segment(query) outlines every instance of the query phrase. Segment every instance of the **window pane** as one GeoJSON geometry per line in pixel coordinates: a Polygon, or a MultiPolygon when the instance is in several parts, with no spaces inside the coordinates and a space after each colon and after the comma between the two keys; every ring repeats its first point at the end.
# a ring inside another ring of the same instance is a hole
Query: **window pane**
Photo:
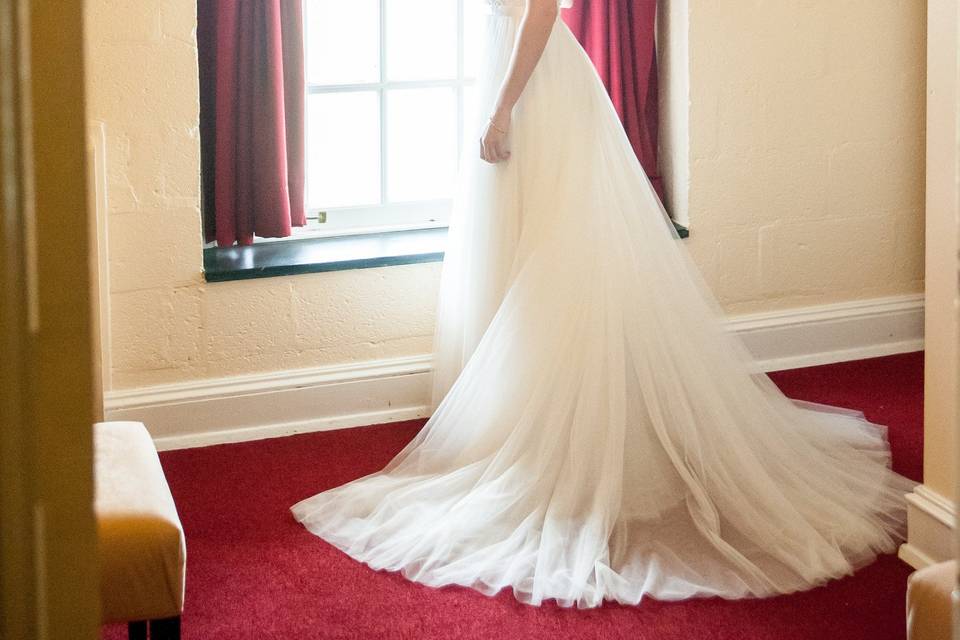
{"type": "Polygon", "coordinates": [[[387,72],[390,80],[397,81],[452,79],[457,76],[457,3],[450,0],[386,0],[386,20],[387,72]]]}
{"type": "Polygon", "coordinates": [[[379,0],[307,0],[305,18],[306,75],[308,83],[327,85],[378,82],[380,78],[380,62],[379,33],[380,29],[379,0]]]}
{"type": "Polygon", "coordinates": [[[373,90],[364,92],[324,93],[309,95],[307,105],[307,189],[310,207],[352,206],[378,203],[380,199],[380,157],[379,94],[373,90]]]}
{"type": "Polygon", "coordinates": [[[483,2],[476,0],[464,0],[464,72],[466,78],[476,78],[479,58],[482,53],[482,41],[484,33],[486,13],[483,2]]]}
{"type": "Polygon", "coordinates": [[[392,90],[387,94],[388,112],[387,117],[388,193],[390,201],[423,200],[446,197],[451,194],[457,166],[457,105],[456,90],[452,88],[392,90]]]}

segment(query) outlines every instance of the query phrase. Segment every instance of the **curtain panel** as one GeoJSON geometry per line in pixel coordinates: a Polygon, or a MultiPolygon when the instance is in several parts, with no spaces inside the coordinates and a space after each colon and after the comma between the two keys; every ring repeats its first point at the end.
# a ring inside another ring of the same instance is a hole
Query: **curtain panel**
{"type": "Polygon", "coordinates": [[[204,230],[206,242],[216,241],[219,246],[250,245],[255,237],[287,237],[292,227],[306,224],[304,198],[304,69],[302,1],[298,0],[198,0],[198,45],[200,96],[200,126],[203,182],[204,230]]]}
{"type": "Polygon", "coordinates": [[[658,134],[658,90],[655,33],[656,0],[577,0],[573,7],[563,12],[564,20],[589,55],[605,85],[640,162],[661,198],[663,194],[657,156],[658,134]]]}

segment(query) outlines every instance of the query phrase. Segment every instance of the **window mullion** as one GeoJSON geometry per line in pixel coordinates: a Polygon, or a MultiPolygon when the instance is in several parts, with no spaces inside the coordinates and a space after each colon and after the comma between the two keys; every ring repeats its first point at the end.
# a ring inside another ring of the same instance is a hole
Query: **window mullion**
{"type": "Polygon", "coordinates": [[[387,92],[386,88],[388,76],[387,69],[387,0],[380,0],[380,85],[378,89],[380,102],[380,175],[381,205],[388,203],[387,186],[387,177],[388,173],[387,160],[387,92]]]}
{"type": "Polygon", "coordinates": [[[465,116],[465,96],[464,85],[465,63],[465,9],[464,0],[458,0],[458,14],[457,27],[458,31],[457,44],[457,159],[462,158],[464,152],[465,116]]]}
{"type": "MultiPolygon", "coordinates": [[[[358,224],[389,226],[419,224],[442,224],[449,209],[449,198],[426,202],[392,202],[388,188],[391,174],[389,154],[392,133],[388,111],[393,91],[423,89],[441,89],[454,92],[456,102],[455,123],[457,140],[455,146],[459,159],[463,157],[467,143],[463,138],[467,132],[467,90],[472,83],[466,76],[466,45],[467,27],[472,17],[464,0],[445,0],[456,2],[456,24],[455,74],[444,79],[422,80],[391,79],[388,56],[390,11],[404,11],[403,3],[396,3],[389,0],[374,0],[379,8],[378,22],[379,70],[378,77],[371,82],[349,82],[329,85],[306,81],[307,95],[328,94],[375,93],[379,109],[379,137],[378,141],[380,194],[379,202],[374,199],[368,207],[308,207],[314,217],[321,209],[329,214],[328,221],[335,224],[315,226],[313,230],[325,228],[334,235],[341,229],[349,229],[350,220],[346,217],[356,215],[358,224]]],[[[304,4],[304,17],[311,20],[310,0],[302,0],[304,4]]],[[[305,56],[311,43],[305,42],[305,56]]]]}
{"type": "Polygon", "coordinates": [[[355,91],[365,91],[385,89],[409,89],[455,87],[459,81],[455,79],[441,80],[405,81],[393,81],[356,84],[329,85],[307,84],[308,93],[341,93],[355,91]]]}

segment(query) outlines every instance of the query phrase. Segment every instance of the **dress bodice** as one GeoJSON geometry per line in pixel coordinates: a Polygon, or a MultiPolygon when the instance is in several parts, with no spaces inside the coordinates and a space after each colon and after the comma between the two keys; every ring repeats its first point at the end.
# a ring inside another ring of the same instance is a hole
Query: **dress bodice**
{"type": "MultiPolygon", "coordinates": [[[[484,0],[494,9],[523,9],[526,5],[526,0],[484,0]]],[[[558,4],[561,8],[568,8],[572,6],[574,0],[557,0],[558,4]]]]}

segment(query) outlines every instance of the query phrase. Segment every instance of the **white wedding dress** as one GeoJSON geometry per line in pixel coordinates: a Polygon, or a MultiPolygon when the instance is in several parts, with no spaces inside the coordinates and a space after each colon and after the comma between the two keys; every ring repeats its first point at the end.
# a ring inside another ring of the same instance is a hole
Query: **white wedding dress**
{"type": "MultiPolygon", "coordinates": [[[[298,502],[291,511],[309,530],[375,569],[393,570],[427,586],[464,585],[491,594],[509,587],[522,602],[537,604],[552,599],[562,606],[594,607],[606,599],[635,604],[646,594],[662,600],[714,595],[729,598],[787,593],[821,584],[894,551],[905,530],[905,498],[914,483],[892,472],[884,427],[870,423],[857,411],[791,401],[767,378],[736,336],[725,331],[722,313],[665,214],[636,157],[591,62],[563,22],[557,20],[542,57],[513,114],[510,161],[488,166],[473,148],[464,157],[442,274],[435,344],[434,413],[418,435],[384,470],[298,502]]],[[[478,82],[481,115],[487,113],[506,70],[523,11],[523,0],[490,0],[484,71],[478,82]]]]}

